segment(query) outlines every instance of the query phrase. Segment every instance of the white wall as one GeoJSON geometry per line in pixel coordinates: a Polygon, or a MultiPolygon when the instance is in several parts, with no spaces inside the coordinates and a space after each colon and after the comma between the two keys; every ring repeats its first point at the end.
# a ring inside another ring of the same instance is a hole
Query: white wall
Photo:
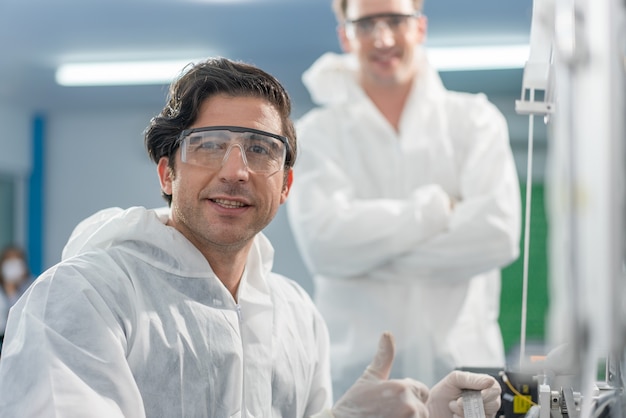
{"type": "Polygon", "coordinates": [[[134,110],[89,110],[50,114],[46,115],[45,200],[44,267],[48,267],[59,261],[63,247],[73,229],[78,222],[100,209],[113,206],[125,207],[139,205],[150,207],[163,205],[155,169],[143,148],[142,132],[155,110],[151,109],[134,110]]]}
{"type": "Polygon", "coordinates": [[[32,139],[32,122],[30,112],[19,107],[0,103],[0,175],[13,180],[16,195],[14,202],[2,202],[5,208],[12,207],[13,219],[0,218],[0,238],[4,241],[10,241],[24,246],[26,241],[27,199],[27,181],[32,168],[32,139]]]}
{"type": "MultiPolygon", "coordinates": [[[[161,196],[155,164],[150,160],[144,147],[142,133],[149,121],[161,109],[120,109],[106,111],[90,110],[48,114],[46,118],[46,137],[47,149],[45,183],[46,202],[44,244],[44,267],[49,267],[59,261],[63,247],[76,224],[86,217],[101,209],[113,206],[126,207],[139,205],[149,207],[156,207],[166,205],[161,196]]],[[[282,207],[277,217],[266,231],[276,250],[275,270],[300,282],[307,291],[312,292],[312,284],[295,246],[287,221],[285,211],[282,207]]]]}
{"type": "Polygon", "coordinates": [[[21,176],[29,174],[31,167],[31,124],[30,113],[23,109],[0,103],[0,173],[21,176]]]}

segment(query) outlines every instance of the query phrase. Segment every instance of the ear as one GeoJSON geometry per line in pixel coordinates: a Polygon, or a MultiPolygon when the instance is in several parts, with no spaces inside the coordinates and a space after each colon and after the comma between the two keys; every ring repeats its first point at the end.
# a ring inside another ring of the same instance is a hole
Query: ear
{"type": "Polygon", "coordinates": [[[418,19],[418,27],[419,37],[420,43],[424,43],[426,39],[427,30],[428,22],[427,18],[425,15],[421,15],[418,19]]]}
{"type": "Polygon", "coordinates": [[[340,46],[343,52],[348,53],[352,52],[352,48],[351,41],[347,35],[346,33],[345,26],[340,24],[337,27],[337,34],[340,46]]]}
{"type": "Polygon", "coordinates": [[[172,187],[173,175],[172,171],[169,166],[169,159],[166,157],[161,157],[157,165],[157,169],[159,177],[161,189],[165,194],[172,195],[172,187]]]}
{"type": "Polygon", "coordinates": [[[280,204],[284,203],[285,202],[287,198],[292,185],[293,179],[293,169],[289,169],[284,182],[282,192],[281,190],[281,195],[280,204]]]}

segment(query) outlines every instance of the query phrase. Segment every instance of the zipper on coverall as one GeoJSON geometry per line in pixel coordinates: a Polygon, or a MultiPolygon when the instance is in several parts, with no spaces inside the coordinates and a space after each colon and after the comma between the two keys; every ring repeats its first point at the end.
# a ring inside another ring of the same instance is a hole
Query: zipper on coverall
{"type": "Polygon", "coordinates": [[[242,381],[242,397],[241,414],[241,418],[245,418],[247,416],[246,409],[246,396],[245,373],[245,359],[243,338],[242,322],[242,318],[241,307],[239,303],[236,303],[235,308],[236,306],[236,313],[237,313],[239,329],[242,347],[243,360],[242,381]]]}

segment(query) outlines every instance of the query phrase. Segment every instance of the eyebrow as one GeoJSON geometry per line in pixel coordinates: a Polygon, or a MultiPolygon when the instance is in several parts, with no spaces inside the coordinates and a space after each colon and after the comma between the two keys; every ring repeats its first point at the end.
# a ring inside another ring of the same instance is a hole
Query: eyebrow
{"type": "Polygon", "coordinates": [[[357,23],[361,21],[364,21],[378,18],[387,17],[402,17],[419,16],[420,14],[419,12],[407,13],[394,13],[389,12],[385,13],[380,13],[363,16],[356,19],[346,19],[346,22],[353,23],[357,23]]]}

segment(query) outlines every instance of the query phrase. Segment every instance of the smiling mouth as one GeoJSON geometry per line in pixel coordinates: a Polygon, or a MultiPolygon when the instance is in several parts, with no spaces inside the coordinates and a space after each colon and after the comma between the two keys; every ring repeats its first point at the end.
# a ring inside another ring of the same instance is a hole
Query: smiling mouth
{"type": "Polygon", "coordinates": [[[380,60],[387,61],[394,59],[399,59],[401,52],[394,48],[380,48],[372,53],[371,57],[375,60],[380,61],[380,60]]]}
{"type": "Polygon", "coordinates": [[[219,199],[210,199],[214,202],[223,207],[228,208],[240,208],[248,205],[241,202],[231,200],[219,199]]]}
{"type": "Polygon", "coordinates": [[[382,53],[374,56],[373,59],[376,62],[388,63],[394,60],[398,59],[398,58],[397,54],[389,53],[382,53]]]}

